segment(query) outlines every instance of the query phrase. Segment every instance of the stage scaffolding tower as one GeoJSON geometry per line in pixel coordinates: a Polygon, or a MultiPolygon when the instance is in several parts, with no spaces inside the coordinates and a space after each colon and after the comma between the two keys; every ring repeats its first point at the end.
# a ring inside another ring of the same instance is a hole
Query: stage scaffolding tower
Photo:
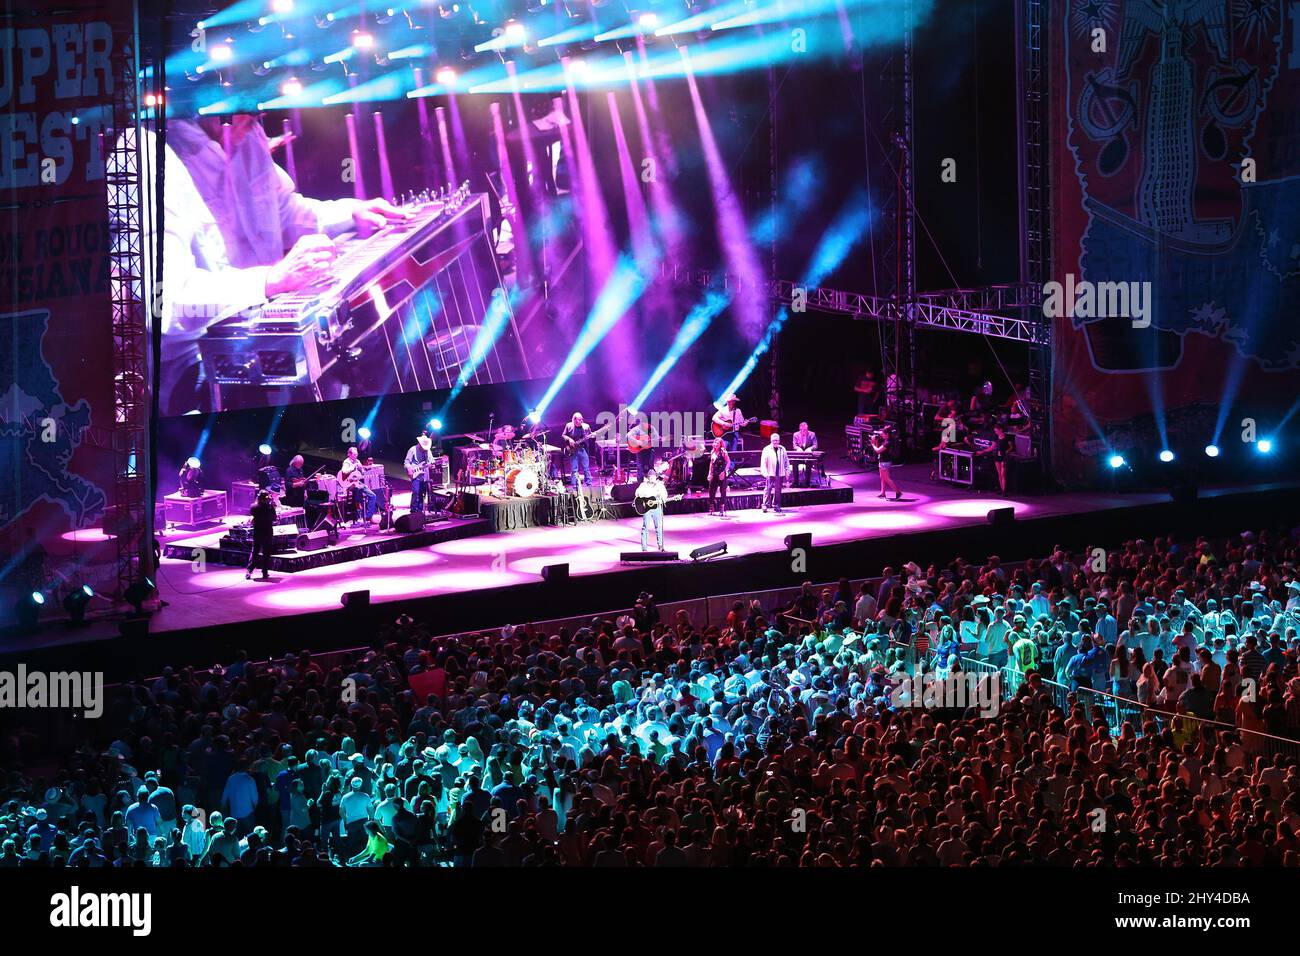
{"type": "Polygon", "coordinates": [[[1051,231],[1047,109],[1049,102],[1045,67],[1045,3],[1041,0],[1019,0],[1016,11],[1017,91],[1020,252],[1020,278],[1024,292],[1021,308],[1026,327],[1030,330],[1028,364],[1029,410],[1032,447],[1045,477],[1051,470],[1051,411],[1052,321],[1044,315],[1042,307],[1043,288],[1051,267],[1051,231]]]}
{"type": "Polygon", "coordinates": [[[139,6],[133,2],[125,19],[116,25],[117,40],[112,58],[114,77],[111,128],[106,136],[105,173],[109,222],[112,236],[109,256],[112,279],[110,284],[115,412],[111,440],[114,474],[114,532],[116,544],[116,598],[121,601],[130,586],[150,576],[153,562],[149,493],[150,348],[145,299],[146,270],[143,219],[152,204],[144,201],[141,171],[141,147],[138,105],[142,72],[152,75],[151,65],[141,56],[139,6]]]}
{"type": "Polygon", "coordinates": [[[884,224],[882,261],[892,264],[893,280],[889,293],[887,314],[880,326],[880,364],[889,415],[900,429],[905,447],[911,448],[919,437],[919,408],[916,401],[915,334],[916,276],[913,146],[913,12],[911,0],[904,0],[899,11],[902,21],[902,42],[883,63],[882,80],[889,92],[890,111],[880,124],[890,138],[885,146],[894,196],[881,206],[887,210],[884,224]]]}

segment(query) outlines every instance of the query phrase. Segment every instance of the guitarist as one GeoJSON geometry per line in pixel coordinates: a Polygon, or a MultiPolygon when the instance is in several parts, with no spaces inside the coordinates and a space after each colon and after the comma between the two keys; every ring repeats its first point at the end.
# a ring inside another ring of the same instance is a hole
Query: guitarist
{"type": "Polygon", "coordinates": [[[581,471],[588,486],[592,485],[592,476],[590,470],[590,458],[586,443],[591,434],[591,429],[584,421],[581,412],[575,412],[571,420],[564,428],[562,434],[565,451],[569,456],[572,481],[575,490],[578,486],[578,473],[581,471]]]}
{"type": "Polygon", "coordinates": [[[741,450],[742,446],[741,428],[745,426],[746,420],[739,406],[739,398],[733,394],[727,397],[724,408],[718,408],[712,418],[713,430],[715,437],[723,438],[727,444],[728,449],[733,452],[741,450]]]}
{"type": "Polygon", "coordinates": [[[667,489],[658,473],[651,469],[636,488],[635,495],[639,504],[646,509],[642,514],[641,545],[642,552],[648,550],[648,539],[651,525],[653,525],[656,538],[656,550],[664,551],[663,528],[664,505],[667,499],[667,489]]]}
{"type": "Polygon", "coordinates": [[[410,511],[423,513],[425,500],[430,484],[430,469],[433,462],[432,439],[427,430],[417,437],[416,442],[406,453],[404,463],[406,471],[411,482],[411,496],[410,511]]]}
{"type": "Polygon", "coordinates": [[[653,469],[654,447],[658,437],[654,428],[644,420],[638,420],[632,426],[627,435],[627,449],[632,456],[636,466],[638,481],[643,480],[648,473],[653,469]]]}
{"type": "Polygon", "coordinates": [[[354,446],[349,448],[338,475],[338,479],[357,508],[359,518],[363,514],[365,523],[369,523],[377,508],[377,497],[374,491],[367,487],[364,482],[364,473],[357,448],[354,446]]]}

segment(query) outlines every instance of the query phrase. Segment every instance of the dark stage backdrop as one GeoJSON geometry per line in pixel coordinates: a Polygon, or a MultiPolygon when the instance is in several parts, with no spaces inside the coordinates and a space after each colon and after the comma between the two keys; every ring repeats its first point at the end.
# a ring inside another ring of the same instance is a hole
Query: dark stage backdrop
{"type": "Polygon", "coordinates": [[[1151,284],[1150,327],[1136,329],[1132,318],[1058,318],[1055,322],[1055,465],[1063,480],[1082,480],[1097,470],[1103,454],[1085,442],[1111,426],[1138,421],[1137,432],[1151,434],[1150,419],[1162,409],[1172,436],[1185,432],[1195,451],[1212,436],[1221,400],[1232,404],[1219,444],[1240,449],[1243,416],[1257,417],[1260,438],[1282,418],[1300,388],[1300,326],[1296,325],[1300,270],[1300,56],[1291,4],[1210,2],[1191,6],[1182,25],[1166,25],[1161,11],[1177,6],[1145,0],[1067,1],[1053,7],[1053,160],[1055,261],[1051,278],[1151,284]],[[1107,52],[1093,52],[1095,28],[1104,31],[1107,52]]]}
{"type": "Polygon", "coordinates": [[[113,495],[113,458],[104,441],[114,424],[113,340],[111,332],[109,234],[102,132],[110,121],[114,79],[110,58],[123,37],[111,24],[125,6],[124,2],[64,3],[59,12],[25,18],[15,40],[12,31],[0,51],[5,60],[0,102],[4,107],[0,175],[5,213],[0,232],[0,464],[0,623],[9,619],[15,595],[47,581],[41,563],[53,577],[112,590],[115,580],[114,543],[78,531],[100,523],[113,495]]]}

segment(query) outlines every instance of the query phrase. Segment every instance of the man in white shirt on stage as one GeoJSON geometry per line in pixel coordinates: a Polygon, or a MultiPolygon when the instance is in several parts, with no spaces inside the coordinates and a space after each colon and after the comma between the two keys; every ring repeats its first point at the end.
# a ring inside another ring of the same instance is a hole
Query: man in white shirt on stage
{"type": "Polygon", "coordinates": [[[643,552],[648,549],[649,529],[653,526],[656,538],[656,550],[664,551],[663,530],[664,505],[667,498],[667,489],[657,472],[651,469],[635,490],[635,496],[638,500],[654,503],[653,507],[649,507],[644,511],[641,533],[641,547],[643,552]]]}
{"type": "Polygon", "coordinates": [[[763,510],[766,514],[770,509],[776,513],[783,513],[780,506],[782,486],[789,473],[789,463],[786,449],[781,445],[779,433],[772,433],[768,447],[764,448],[760,461],[760,472],[765,480],[765,487],[763,497],[763,510]]]}

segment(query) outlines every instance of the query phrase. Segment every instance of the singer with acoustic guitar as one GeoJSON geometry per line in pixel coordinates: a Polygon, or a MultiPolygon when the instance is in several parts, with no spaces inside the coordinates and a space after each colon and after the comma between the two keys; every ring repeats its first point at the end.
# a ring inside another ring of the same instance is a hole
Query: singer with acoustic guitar
{"type": "Polygon", "coordinates": [[[658,473],[652,469],[639,484],[635,492],[634,508],[643,518],[641,533],[641,551],[648,550],[649,529],[653,526],[656,538],[656,550],[664,551],[663,528],[664,506],[668,500],[680,500],[681,495],[669,498],[666,486],[658,473]]]}

